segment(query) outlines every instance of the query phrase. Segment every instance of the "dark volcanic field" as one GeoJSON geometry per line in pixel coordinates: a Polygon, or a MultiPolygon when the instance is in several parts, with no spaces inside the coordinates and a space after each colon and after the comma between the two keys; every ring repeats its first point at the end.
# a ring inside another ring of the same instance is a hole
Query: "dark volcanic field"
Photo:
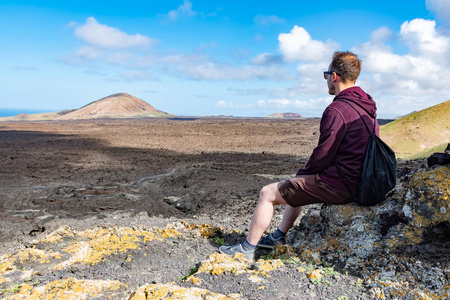
{"type": "Polygon", "coordinates": [[[7,241],[21,233],[28,234],[43,219],[79,219],[106,217],[115,213],[138,213],[144,211],[150,216],[169,217],[183,217],[202,216],[223,219],[227,217],[247,217],[251,214],[260,188],[265,184],[271,182],[270,175],[289,175],[294,173],[307,159],[318,139],[319,119],[294,120],[237,119],[143,119],[49,122],[13,122],[0,124],[0,138],[2,146],[0,150],[0,211],[2,223],[0,241],[7,241]],[[175,208],[166,197],[179,197],[183,200],[175,208]],[[253,175],[262,173],[265,177],[253,175]]]}
{"type": "MultiPolygon", "coordinates": [[[[229,229],[238,229],[245,232],[262,186],[294,174],[307,160],[318,140],[320,119],[282,120],[257,119],[185,118],[181,119],[120,119],[84,121],[24,122],[5,122],[0,124],[0,256],[16,249],[30,240],[51,232],[63,225],[83,229],[102,224],[113,224],[130,227],[138,225],[163,225],[174,220],[202,221],[229,229]]],[[[196,242],[195,261],[185,262],[187,248],[173,248],[170,260],[163,248],[147,261],[147,269],[139,279],[124,275],[124,271],[107,269],[129,285],[139,286],[149,282],[169,282],[188,273],[191,267],[217,250],[217,245],[196,242]]],[[[338,284],[335,292],[305,283],[298,283],[294,272],[278,275],[289,282],[274,286],[282,291],[251,292],[245,298],[258,299],[262,295],[284,299],[303,299],[299,295],[307,296],[334,294],[336,299],[340,292],[359,280],[336,275],[338,284]],[[296,293],[296,287],[304,286],[296,293]]],[[[399,165],[399,175],[414,169],[423,162],[401,161],[399,165]]],[[[103,278],[101,271],[83,271],[87,279],[103,278]]],[[[243,293],[229,281],[219,292],[226,294],[228,290],[243,293]]],[[[225,237],[226,242],[241,240],[244,234],[225,237]]],[[[364,291],[356,291],[350,299],[363,299],[364,291]]],[[[276,212],[274,226],[281,217],[281,207],[276,212]]]]}

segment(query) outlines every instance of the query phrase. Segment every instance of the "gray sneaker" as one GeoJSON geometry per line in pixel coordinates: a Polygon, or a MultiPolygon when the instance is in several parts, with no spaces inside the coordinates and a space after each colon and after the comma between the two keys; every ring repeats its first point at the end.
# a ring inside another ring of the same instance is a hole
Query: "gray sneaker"
{"type": "Polygon", "coordinates": [[[226,246],[221,246],[219,249],[220,252],[224,254],[231,255],[233,255],[237,253],[241,253],[249,260],[254,260],[255,256],[255,254],[253,250],[246,251],[242,248],[241,244],[236,244],[238,245],[226,246]]]}
{"type": "Polygon", "coordinates": [[[270,233],[265,237],[260,239],[257,245],[259,247],[264,248],[273,249],[275,245],[279,243],[284,245],[286,242],[285,237],[282,237],[278,239],[273,238],[272,233],[270,233]]]}

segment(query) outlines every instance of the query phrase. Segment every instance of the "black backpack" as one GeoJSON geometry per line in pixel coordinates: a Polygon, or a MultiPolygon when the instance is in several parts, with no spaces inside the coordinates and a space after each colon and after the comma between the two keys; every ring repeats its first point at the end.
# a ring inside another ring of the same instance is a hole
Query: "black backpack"
{"type": "Polygon", "coordinates": [[[349,104],[360,116],[370,134],[363,164],[362,172],[357,194],[358,195],[353,195],[343,179],[339,170],[339,165],[337,165],[338,174],[349,192],[353,197],[356,203],[363,206],[370,206],[375,205],[383,201],[387,193],[395,187],[397,176],[397,164],[395,154],[395,152],[375,134],[375,129],[376,119],[374,119],[374,128],[372,133],[358,110],[353,105],[342,99],[338,100],[349,104]]]}

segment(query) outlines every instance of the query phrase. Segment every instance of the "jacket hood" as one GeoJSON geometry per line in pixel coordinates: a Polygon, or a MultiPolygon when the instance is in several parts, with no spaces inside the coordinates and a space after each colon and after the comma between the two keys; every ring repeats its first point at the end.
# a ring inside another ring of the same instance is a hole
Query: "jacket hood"
{"type": "Polygon", "coordinates": [[[375,102],[370,95],[364,92],[360,87],[355,86],[342,91],[332,100],[335,101],[339,99],[347,100],[352,102],[364,109],[371,117],[376,118],[376,112],[377,108],[375,102]]]}

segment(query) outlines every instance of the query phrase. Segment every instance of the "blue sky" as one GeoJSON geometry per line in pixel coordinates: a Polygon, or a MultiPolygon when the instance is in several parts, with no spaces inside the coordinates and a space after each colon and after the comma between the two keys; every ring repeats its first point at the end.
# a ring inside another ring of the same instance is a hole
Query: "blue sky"
{"type": "Polygon", "coordinates": [[[379,117],[390,118],[428,107],[450,99],[450,0],[370,1],[237,1],[233,0],[97,1],[68,1],[52,0],[18,1],[2,0],[0,4],[0,88],[2,92],[0,108],[22,108],[52,111],[81,107],[91,102],[118,92],[125,92],[144,100],[158,109],[177,115],[192,116],[225,115],[263,117],[276,112],[295,112],[307,117],[320,117],[323,110],[331,101],[322,72],[327,69],[333,51],[354,51],[363,60],[363,71],[357,83],[377,101],[379,117]]]}

